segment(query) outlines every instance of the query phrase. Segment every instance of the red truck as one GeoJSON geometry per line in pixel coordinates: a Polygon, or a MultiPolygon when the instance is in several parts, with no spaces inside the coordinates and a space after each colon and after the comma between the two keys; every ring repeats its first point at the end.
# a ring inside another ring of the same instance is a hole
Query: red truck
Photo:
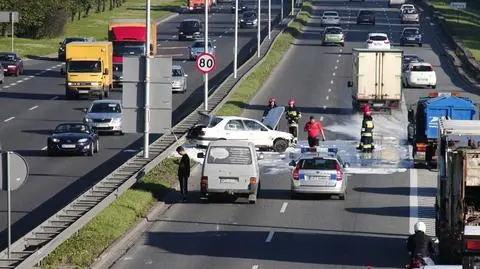
{"type": "MultiPolygon", "coordinates": [[[[117,86],[121,85],[122,75],[123,67],[122,69],[123,56],[128,55],[136,56],[137,55],[144,55],[145,51],[146,35],[146,24],[145,19],[114,19],[109,23],[108,36],[108,41],[113,42],[113,73],[114,85],[117,86]]],[[[157,30],[158,22],[151,21],[150,44],[151,55],[156,55],[157,51],[157,30]]]]}
{"type": "Polygon", "coordinates": [[[208,9],[210,12],[212,5],[216,5],[217,0],[188,0],[187,7],[187,11],[192,13],[194,12],[198,12],[204,10],[205,4],[206,2],[208,5],[208,9]]]}

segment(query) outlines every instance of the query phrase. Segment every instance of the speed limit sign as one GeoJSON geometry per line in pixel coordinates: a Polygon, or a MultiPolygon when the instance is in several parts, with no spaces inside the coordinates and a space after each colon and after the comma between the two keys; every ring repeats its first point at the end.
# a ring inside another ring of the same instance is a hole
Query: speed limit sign
{"type": "Polygon", "coordinates": [[[215,57],[211,53],[205,53],[205,52],[198,55],[195,62],[195,65],[198,71],[203,74],[207,74],[211,72],[215,69],[216,65],[215,57]]]}

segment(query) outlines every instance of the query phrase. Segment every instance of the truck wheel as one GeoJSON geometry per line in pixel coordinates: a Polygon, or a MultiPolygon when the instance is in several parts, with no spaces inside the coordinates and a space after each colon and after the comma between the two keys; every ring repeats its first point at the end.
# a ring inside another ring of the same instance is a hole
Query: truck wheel
{"type": "Polygon", "coordinates": [[[275,140],[273,144],[273,149],[277,152],[285,152],[288,147],[288,143],[285,139],[279,138],[275,140]]]}
{"type": "Polygon", "coordinates": [[[104,90],[104,95],[106,99],[107,97],[108,99],[109,95],[110,88],[106,88],[108,89],[104,90]]]}
{"type": "Polygon", "coordinates": [[[436,88],[436,85],[433,85],[431,86],[433,90],[434,89],[436,88]]]}

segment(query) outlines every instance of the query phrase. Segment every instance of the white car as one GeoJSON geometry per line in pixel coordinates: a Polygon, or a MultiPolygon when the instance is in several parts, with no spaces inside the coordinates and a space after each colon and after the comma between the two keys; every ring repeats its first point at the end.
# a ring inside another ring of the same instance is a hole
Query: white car
{"type": "Polygon", "coordinates": [[[332,25],[337,26],[335,25],[340,25],[340,18],[338,12],[334,11],[325,11],[322,16],[321,19],[321,27],[323,27],[326,25],[332,25]]]}
{"type": "Polygon", "coordinates": [[[368,33],[368,38],[366,42],[366,48],[369,49],[389,49],[391,48],[391,44],[387,34],[383,33],[368,33]]]}
{"type": "Polygon", "coordinates": [[[286,132],[274,130],[276,126],[271,128],[256,120],[242,117],[232,116],[213,116],[203,115],[204,117],[200,123],[191,128],[186,138],[192,143],[198,146],[208,146],[211,141],[222,140],[247,140],[253,143],[258,148],[265,148],[272,149],[278,152],[284,152],[293,142],[294,138],[292,134],[286,132]]]}
{"type": "Polygon", "coordinates": [[[403,83],[404,87],[431,87],[435,90],[437,80],[435,71],[430,63],[422,62],[413,62],[409,64],[408,68],[404,70],[403,77],[403,83]]]}
{"type": "Polygon", "coordinates": [[[401,4],[399,16],[402,17],[404,12],[404,10],[408,9],[412,9],[415,10],[415,6],[412,4],[403,4],[402,6],[401,4]]]}

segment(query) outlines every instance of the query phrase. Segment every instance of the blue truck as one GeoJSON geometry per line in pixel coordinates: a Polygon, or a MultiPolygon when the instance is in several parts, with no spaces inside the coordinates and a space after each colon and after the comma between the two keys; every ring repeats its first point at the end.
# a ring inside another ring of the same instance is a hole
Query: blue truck
{"type": "Polygon", "coordinates": [[[429,93],[429,96],[420,98],[417,102],[410,107],[408,111],[408,139],[413,148],[413,158],[415,164],[424,164],[428,166],[436,165],[436,149],[438,126],[438,121],[440,117],[445,117],[454,120],[473,120],[477,118],[478,111],[475,103],[469,99],[464,97],[460,97],[458,93],[454,92],[450,93],[436,93],[429,93]]]}

